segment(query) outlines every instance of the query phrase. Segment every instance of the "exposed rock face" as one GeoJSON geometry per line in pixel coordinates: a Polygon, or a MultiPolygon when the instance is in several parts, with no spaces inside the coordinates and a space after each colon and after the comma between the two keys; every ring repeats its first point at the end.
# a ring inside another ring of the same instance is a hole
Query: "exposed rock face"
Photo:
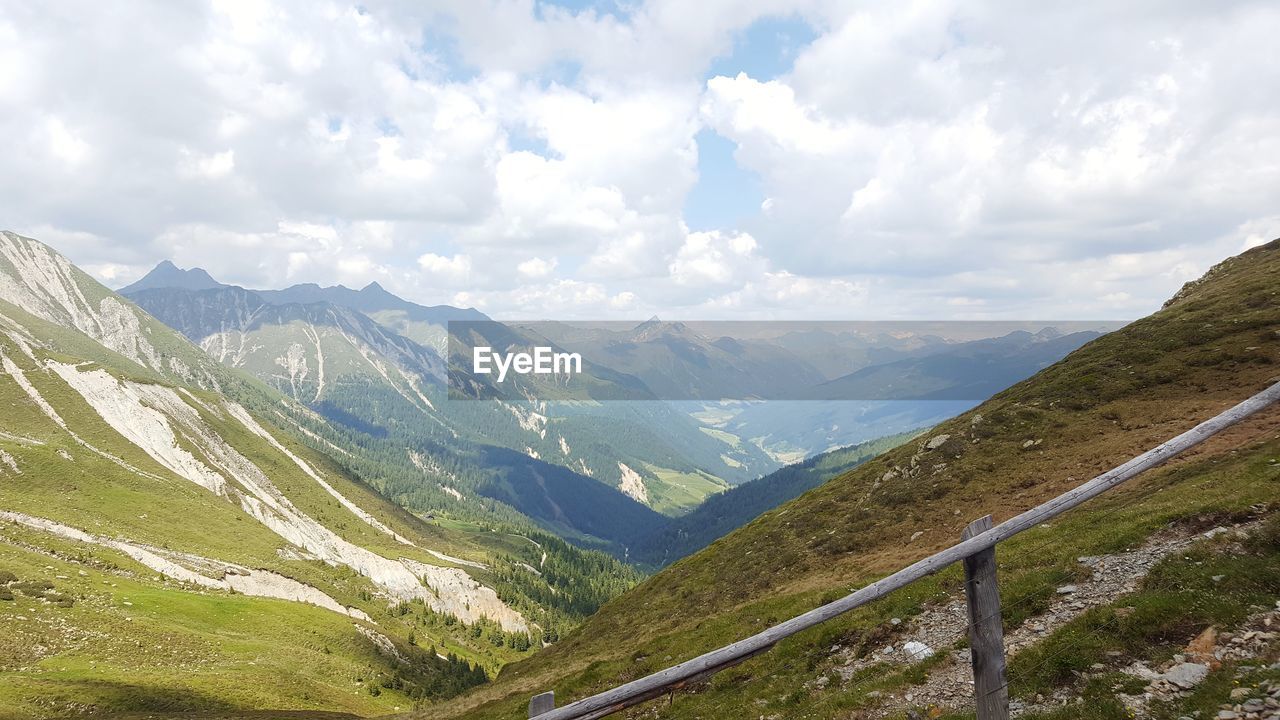
{"type": "Polygon", "coordinates": [[[160,386],[121,382],[104,370],[82,372],[75,366],[55,362],[46,365],[82,396],[106,422],[133,444],[143,449],[157,462],[174,473],[220,496],[227,495],[226,479],[210,468],[181,446],[166,414],[159,411],[157,406],[172,410],[184,408],[194,416],[194,411],[171,389],[160,386]]]}
{"type": "Polygon", "coordinates": [[[918,662],[932,657],[935,653],[933,649],[926,644],[916,641],[909,641],[903,645],[903,651],[912,662],[918,662]]]}
{"type": "Polygon", "coordinates": [[[1280,627],[1280,600],[1273,608],[1256,612],[1233,630],[1220,631],[1213,627],[1208,628],[1162,668],[1153,669],[1136,661],[1122,671],[1148,682],[1141,694],[1118,696],[1132,718],[1153,717],[1152,708],[1162,704],[1188,697],[1216,671],[1221,670],[1228,662],[1234,666],[1235,676],[1229,702],[1222,705],[1213,718],[1252,720],[1256,718],[1280,719],[1280,684],[1272,685],[1266,680],[1258,682],[1257,672],[1280,670],[1280,664],[1267,665],[1275,655],[1275,642],[1280,636],[1273,628],[1280,627]]]}
{"type": "MultiPolygon", "coordinates": [[[[103,370],[84,370],[64,363],[50,362],[46,366],[72,387],[107,424],[172,472],[236,504],[288,542],[329,563],[345,565],[368,578],[395,600],[424,599],[440,612],[454,614],[465,621],[472,616],[465,612],[469,600],[482,599],[491,619],[505,618],[505,626],[512,630],[526,628],[522,617],[500,601],[492,590],[481,586],[460,570],[439,567],[435,570],[456,572],[461,578],[442,573],[439,587],[425,588],[420,578],[431,574],[369,551],[346,540],[296,507],[259,467],[219,436],[177,390],[164,386],[120,380],[103,370]],[[208,463],[183,447],[194,447],[208,463]]],[[[226,402],[221,409],[294,463],[355,516],[404,544],[412,544],[341,494],[302,459],[283,446],[239,406],[226,402]]]]}
{"type": "Polygon", "coordinates": [[[111,294],[95,294],[100,288],[64,257],[39,242],[6,231],[0,233],[0,267],[6,272],[0,272],[0,299],[7,301],[44,320],[76,329],[110,349],[149,369],[207,387],[217,386],[215,378],[206,368],[194,368],[180,359],[171,357],[166,361],[154,345],[137,310],[111,294]]]}
{"type": "Polygon", "coordinates": [[[355,624],[354,627],[359,633],[371,641],[381,654],[403,663],[409,662],[407,658],[395,646],[389,638],[361,624],[355,624]]]}
{"type": "Polygon", "coordinates": [[[452,615],[467,623],[473,623],[484,617],[496,622],[506,631],[527,632],[530,628],[521,615],[501,601],[492,589],[480,584],[460,569],[434,566],[403,558],[399,561],[420,575],[432,591],[427,598],[428,604],[434,611],[452,615]]]}
{"type": "Polygon", "coordinates": [[[16,475],[23,474],[15,458],[7,452],[0,450],[0,463],[6,468],[16,475]]]}
{"type": "Polygon", "coordinates": [[[284,446],[258,423],[244,408],[235,403],[227,402],[225,407],[229,414],[236,419],[255,435],[265,440],[276,450],[287,457],[307,475],[314,480],[329,494],[338,500],[340,504],[372,527],[406,545],[413,545],[413,543],[394,531],[376,518],[353,503],[319,475],[313,467],[284,446]]]}
{"type": "Polygon", "coordinates": [[[647,505],[649,504],[649,500],[646,487],[641,476],[634,470],[625,464],[620,462],[618,466],[621,473],[621,478],[619,490],[638,502],[647,505]]]}
{"type": "Polygon", "coordinates": [[[352,617],[368,621],[369,617],[360,609],[344,607],[327,594],[314,587],[269,571],[247,568],[190,554],[177,553],[122,540],[99,537],[57,522],[10,511],[0,511],[0,519],[76,541],[118,550],[147,567],[171,579],[207,588],[235,591],[245,595],[280,599],[311,604],[352,617]],[[187,566],[195,566],[214,571],[221,577],[212,577],[187,566]]]}
{"type": "Polygon", "coordinates": [[[392,332],[359,312],[327,303],[301,304],[275,304],[265,301],[259,293],[237,287],[223,286],[194,293],[172,288],[148,288],[132,293],[129,297],[171,327],[177,328],[219,363],[248,370],[299,402],[313,403],[325,400],[327,391],[348,377],[375,378],[425,412],[435,409],[421,389],[427,383],[443,383],[445,365],[437,353],[392,332]]]}

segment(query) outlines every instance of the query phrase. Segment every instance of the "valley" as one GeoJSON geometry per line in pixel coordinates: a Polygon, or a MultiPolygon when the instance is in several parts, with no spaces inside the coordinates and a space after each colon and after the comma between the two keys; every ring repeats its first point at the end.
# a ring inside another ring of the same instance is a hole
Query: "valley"
{"type": "MultiPolygon", "coordinates": [[[[664,569],[605,607],[554,648],[506,668],[495,683],[414,717],[512,718],[536,694],[554,689],[558,705],[661,670],[822,605],[954,542],[969,520],[992,512],[999,521],[1058,494],[1278,381],[1280,299],[1273,280],[1280,263],[1280,240],[1227,260],[1171,298],[1163,310],[1087,344],[1031,378],[781,506],[664,569]]],[[[1029,627],[1010,636],[1022,643],[1009,670],[1011,696],[1027,718],[1173,717],[1240,704],[1230,678],[1253,677],[1276,658],[1275,636],[1248,635],[1250,651],[1212,661],[1203,686],[1134,704],[1154,678],[1178,663],[1199,635],[1213,630],[1236,638],[1278,600],[1276,516],[1280,416],[1273,407],[1126,487],[999,546],[999,574],[1007,630],[1029,627]],[[1061,587],[1087,587],[1091,558],[1121,558],[1170,532],[1196,542],[1129,574],[1100,607],[1058,620],[1061,587]],[[1128,674],[1130,665],[1150,671],[1144,679],[1128,674]]],[[[899,654],[958,599],[963,578],[955,567],[782,643],[769,652],[675,694],[622,713],[622,717],[972,717],[961,696],[938,695],[965,642],[939,640],[929,659],[901,665],[899,654]]]]}
{"type": "Polygon", "coordinates": [[[217,712],[279,707],[375,714],[424,707],[496,678],[506,664],[556,645],[583,620],[661,566],[897,442],[874,443],[816,459],[797,475],[749,482],[781,464],[760,446],[697,418],[695,409],[657,400],[627,403],[450,403],[444,386],[439,334],[452,315],[474,319],[475,311],[413,306],[376,287],[360,291],[303,287],[269,294],[223,285],[204,272],[163,264],[127,292],[158,319],[102,286],[39,241],[4,232],[0,240],[0,402],[10,409],[0,430],[0,542],[5,597],[0,622],[19,643],[2,661],[0,697],[19,716],[91,712],[217,712]],[[720,500],[714,522],[690,512],[710,496],[720,500]],[[230,673],[247,665],[242,691],[223,692],[230,673]],[[287,682],[304,665],[317,667],[302,684],[287,682]],[[275,655],[267,647],[307,648],[306,652],[275,655]]]}
{"type": "MultiPolygon", "coordinates": [[[[1020,333],[878,350],[878,361],[825,382],[841,389],[835,401],[575,400],[451,400],[441,345],[454,309],[398,305],[383,289],[301,288],[275,294],[222,285],[206,273],[162,265],[124,301],[34,239],[0,235],[0,402],[10,409],[0,434],[0,570],[7,572],[0,621],[19,642],[0,672],[0,697],[22,715],[52,716],[69,712],[236,712],[270,708],[378,714],[414,711],[429,717],[506,717],[542,685],[571,696],[748,633],[945,542],[954,524],[996,502],[1020,508],[1129,449],[1142,445],[1271,371],[1271,303],[1264,280],[1277,252],[1274,244],[1216,270],[1159,314],[1108,334],[1020,333]],[[870,386],[906,388],[905,397],[866,397],[870,386]],[[265,659],[271,642],[308,651],[265,659]],[[1218,330],[1198,318],[1225,315],[1234,321],[1218,330]],[[234,674],[245,692],[224,690],[234,674]]],[[[822,714],[887,697],[905,712],[925,678],[913,664],[888,667],[870,651],[929,620],[956,582],[949,572],[900,597],[853,613],[832,630],[747,663],[747,675],[712,682],[663,716],[697,716],[704,702],[769,704],[770,687],[814,687],[814,668],[830,667],[848,691],[829,703],[811,689],[797,701],[822,714]],[[897,631],[876,629],[889,612],[906,623],[897,631]],[[777,662],[768,683],[753,686],[756,671],[777,662]]],[[[1194,495],[1228,438],[1164,473],[1170,492],[1104,505],[1129,520],[1092,527],[1093,510],[1073,513],[1074,536],[1057,557],[1021,539],[1005,555],[1015,589],[1074,577],[1066,556],[1114,553],[1118,537],[1144,540],[1154,518],[1267,518],[1268,444],[1240,438],[1232,478],[1213,501],[1194,495]]],[[[625,340],[657,339],[659,352],[688,327],[651,321],[625,340]]],[[[1038,589],[1017,619],[1033,622],[1052,595],[1038,589]]],[[[595,371],[598,383],[637,383],[607,369],[595,371]]],[[[516,346],[544,336],[525,327],[511,336],[516,346]]],[[[1066,621],[1041,635],[1071,632],[1066,621]]]]}

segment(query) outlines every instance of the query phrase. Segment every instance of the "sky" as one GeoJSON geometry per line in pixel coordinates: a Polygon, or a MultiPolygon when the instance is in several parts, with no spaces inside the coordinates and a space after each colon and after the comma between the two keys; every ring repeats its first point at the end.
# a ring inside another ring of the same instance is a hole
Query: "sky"
{"type": "Polygon", "coordinates": [[[1280,234],[1280,3],[1227,1],[1021,2],[778,0],[429,0],[25,3],[0,2],[0,226],[48,242],[110,287],[124,286],[164,259],[255,289],[309,282],[360,287],[373,281],[417,303],[474,306],[499,319],[642,319],[1131,319],[1145,315],[1215,263],[1280,234]]]}

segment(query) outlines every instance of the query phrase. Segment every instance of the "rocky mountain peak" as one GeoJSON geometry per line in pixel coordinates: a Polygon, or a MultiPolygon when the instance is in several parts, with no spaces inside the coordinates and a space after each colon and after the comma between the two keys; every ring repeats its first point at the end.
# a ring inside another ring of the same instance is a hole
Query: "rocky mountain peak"
{"type": "Polygon", "coordinates": [[[119,292],[126,295],[146,289],[175,288],[189,290],[204,290],[228,287],[213,278],[208,272],[201,268],[182,269],[169,260],[164,260],[138,281],[123,288],[119,292]]]}

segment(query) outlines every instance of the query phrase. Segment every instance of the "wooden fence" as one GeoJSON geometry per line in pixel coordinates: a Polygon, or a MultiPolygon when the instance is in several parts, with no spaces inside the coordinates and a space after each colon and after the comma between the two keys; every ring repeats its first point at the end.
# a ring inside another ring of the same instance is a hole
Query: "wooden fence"
{"type": "Polygon", "coordinates": [[[595,720],[706,679],[719,672],[768,651],[780,641],[871,602],[960,561],[965,571],[976,701],[979,720],[1006,720],[1009,713],[999,593],[996,584],[995,545],[1060,515],[1154,467],[1280,400],[1280,382],[1222,413],[1111,470],[1043,504],[993,527],[989,516],[973,522],[965,530],[960,542],[833,602],[810,611],[747,638],[666,669],[555,709],[554,692],[541,693],[530,701],[528,717],[543,720],[595,720]]]}

